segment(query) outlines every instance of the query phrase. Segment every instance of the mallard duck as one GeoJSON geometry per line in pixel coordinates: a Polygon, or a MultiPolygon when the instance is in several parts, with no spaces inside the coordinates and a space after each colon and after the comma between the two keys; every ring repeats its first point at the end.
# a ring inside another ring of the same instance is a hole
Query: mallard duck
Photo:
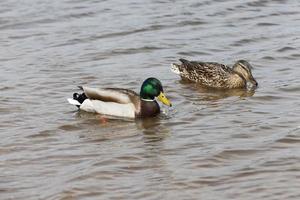
{"type": "Polygon", "coordinates": [[[178,74],[183,78],[200,84],[201,85],[214,88],[226,89],[241,88],[247,88],[247,81],[251,82],[257,88],[258,82],[253,78],[251,70],[252,66],[248,62],[244,60],[240,60],[235,63],[232,68],[225,65],[213,62],[204,62],[190,61],[183,59],[179,59],[181,62],[181,64],[173,64],[171,69],[174,73],[178,74]]]}
{"type": "Polygon", "coordinates": [[[168,106],[172,106],[170,102],[166,97],[163,92],[163,88],[161,83],[158,79],[154,78],[147,78],[143,83],[140,92],[140,96],[135,92],[131,90],[118,88],[106,88],[100,89],[92,88],[84,86],[79,86],[83,90],[83,94],[74,93],[73,98],[68,99],[69,103],[77,106],[80,110],[107,115],[119,117],[132,118],[136,118],[153,117],[160,113],[160,108],[158,103],[156,102],[155,97],[164,104],[168,106]]]}

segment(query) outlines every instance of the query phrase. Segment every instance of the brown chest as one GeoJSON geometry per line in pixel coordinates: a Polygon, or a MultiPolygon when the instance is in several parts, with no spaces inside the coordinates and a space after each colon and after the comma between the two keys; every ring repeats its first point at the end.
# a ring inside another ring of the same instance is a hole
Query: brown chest
{"type": "Polygon", "coordinates": [[[160,109],[159,104],[155,101],[143,101],[142,99],[141,104],[141,109],[139,115],[138,113],[139,117],[145,118],[148,117],[153,117],[160,113],[160,109]]]}

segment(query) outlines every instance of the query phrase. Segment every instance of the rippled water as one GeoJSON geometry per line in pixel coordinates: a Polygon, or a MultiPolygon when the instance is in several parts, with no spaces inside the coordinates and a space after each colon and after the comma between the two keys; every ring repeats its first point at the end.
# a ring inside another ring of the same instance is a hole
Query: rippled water
{"type": "Polygon", "coordinates": [[[228,1],[216,0],[171,0],[129,1],[29,0],[25,1],[5,0],[0,2],[0,103],[0,199],[238,199],[300,199],[300,193],[300,78],[300,2],[295,0],[232,0],[228,1]],[[110,120],[106,123],[101,123],[101,116],[76,111],[67,101],[78,85],[86,84],[91,86],[122,87],[138,91],[142,81],[149,76],[160,78],[174,106],[171,110],[163,106],[164,114],[154,119],[131,121],[110,120]],[[213,61],[230,64],[239,59],[247,59],[254,67],[253,73],[259,83],[259,88],[253,93],[246,93],[242,91],[222,92],[203,90],[192,84],[183,83],[176,74],[170,73],[170,64],[181,57],[194,60],[213,61]]]}

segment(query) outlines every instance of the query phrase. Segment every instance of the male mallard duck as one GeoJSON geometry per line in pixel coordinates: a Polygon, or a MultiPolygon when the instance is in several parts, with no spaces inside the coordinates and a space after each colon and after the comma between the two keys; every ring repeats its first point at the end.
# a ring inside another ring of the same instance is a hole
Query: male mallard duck
{"type": "Polygon", "coordinates": [[[114,116],[120,117],[135,118],[153,117],[160,113],[160,108],[158,104],[155,99],[156,96],[159,101],[166,105],[171,106],[170,102],[165,96],[163,92],[163,88],[161,83],[158,79],[154,78],[147,78],[143,83],[139,95],[133,91],[125,89],[117,88],[110,88],[98,89],[82,86],[84,87],[79,87],[83,90],[83,94],[73,93],[73,99],[68,99],[69,103],[76,106],[80,109],[85,111],[114,116]]]}
{"type": "Polygon", "coordinates": [[[244,60],[240,60],[235,63],[232,68],[225,65],[213,62],[204,62],[190,61],[183,59],[179,59],[181,62],[181,64],[172,64],[172,71],[175,73],[180,75],[183,79],[187,79],[208,87],[217,88],[231,89],[236,88],[247,88],[247,81],[251,82],[254,86],[258,85],[257,81],[253,78],[251,71],[252,66],[248,62],[244,60]]]}

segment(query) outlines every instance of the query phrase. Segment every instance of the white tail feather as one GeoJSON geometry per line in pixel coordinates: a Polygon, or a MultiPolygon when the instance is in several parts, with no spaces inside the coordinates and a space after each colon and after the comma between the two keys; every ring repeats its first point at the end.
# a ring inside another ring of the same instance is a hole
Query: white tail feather
{"type": "Polygon", "coordinates": [[[180,72],[177,65],[175,64],[171,64],[171,71],[174,73],[179,75],[180,73],[180,72]]]}
{"type": "Polygon", "coordinates": [[[69,98],[67,99],[69,103],[73,105],[77,105],[80,106],[81,105],[79,101],[78,103],[78,101],[71,98],[69,98]]]}

